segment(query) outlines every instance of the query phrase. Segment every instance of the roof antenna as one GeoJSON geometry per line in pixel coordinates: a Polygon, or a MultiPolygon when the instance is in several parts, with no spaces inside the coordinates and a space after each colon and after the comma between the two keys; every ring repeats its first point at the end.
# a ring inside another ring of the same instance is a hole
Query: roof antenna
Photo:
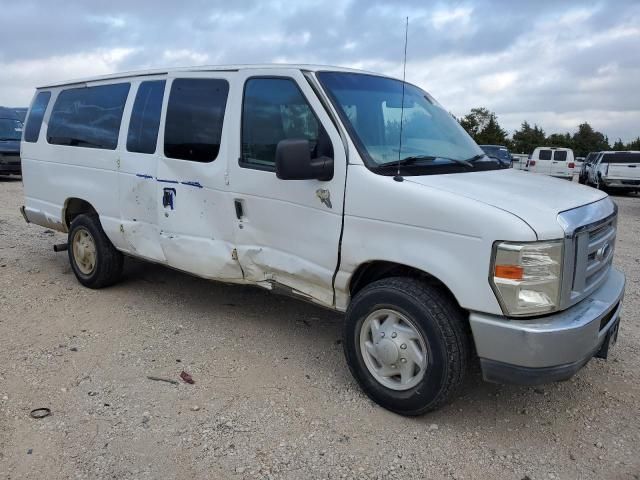
{"type": "Polygon", "coordinates": [[[408,44],[408,28],[409,16],[406,17],[405,32],[404,57],[403,68],[402,94],[401,103],[400,133],[399,138],[399,144],[397,174],[392,178],[396,181],[401,182],[404,180],[400,173],[401,152],[402,146],[403,117],[404,109],[405,86],[406,72],[407,42],[408,44]]]}

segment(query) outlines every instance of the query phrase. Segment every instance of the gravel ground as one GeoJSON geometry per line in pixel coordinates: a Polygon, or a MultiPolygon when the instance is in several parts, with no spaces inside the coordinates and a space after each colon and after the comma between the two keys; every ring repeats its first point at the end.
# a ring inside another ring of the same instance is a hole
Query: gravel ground
{"type": "Polygon", "coordinates": [[[384,410],[365,398],[351,377],[341,352],[341,315],[257,289],[209,282],[157,266],[128,260],[123,282],[98,292],[83,288],[74,279],[65,253],[53,253],[52,244],[66,241],[64,236],[24,222],[17,209],[22,202],[22,182],[0,178],[0,478],[135,478],[290,479],[313,478],[594,479],[640,479],[640,196],[616,196],[620,211],[616,264],[626,272],[628,282],[619,341],[609,361],[593,360],[571,381],[532,388],[484,384],[476,365],[470,372],[460,397],[440,411],[418,418],[404,418],[384,410]],[[151,381],[148,375],[178,380],[182,370],[192,374],[195,384],[151,381]],[[29,412],[36,407],[49,407],[53,415],[41,420],[30,419],[29,412]]]}

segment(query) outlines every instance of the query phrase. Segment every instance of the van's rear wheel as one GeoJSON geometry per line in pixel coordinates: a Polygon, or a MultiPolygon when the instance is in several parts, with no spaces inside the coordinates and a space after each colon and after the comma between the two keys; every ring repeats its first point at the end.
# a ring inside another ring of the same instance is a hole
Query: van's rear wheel
{"type": "Polygon", "coordinates": [[[104,232],[96,215],[80,214],[72,221],[68,235],[68,253],[71,266],[79,282],[86,287],[97,289],[111,285],[117,282],[121,276],[123,265],[123,256],[112,244],[104,232]]]}
{"type": "Polygon", "coordinates": [[[439,407],[451,398],[463,381],[469,355],[469,338],[463,313],[453,299],[445,292],[416,279],[395,277],[377,281],[367,286],[354,297],[347,312],[344,334],[344,350],[351,371],[367,395],[380,405],[392,411],[405,415],[419,415],[439,407]]]}

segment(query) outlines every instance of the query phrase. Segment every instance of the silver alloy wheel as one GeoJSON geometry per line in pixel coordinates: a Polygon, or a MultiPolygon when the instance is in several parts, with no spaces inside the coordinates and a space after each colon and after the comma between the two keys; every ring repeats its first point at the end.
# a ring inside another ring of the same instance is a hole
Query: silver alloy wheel
{"type": "Polygon", "coordinates": [[[375,380],[387,388],[400,391],[412,388],[422,380],[427,370],[428,358],[428,352],[425,340],[412,321],[399,312],[389,309],[381,309],[373,312],[364,320],[360,333],[360,348],[365,364],[375,380]]]}
{"type": "Polygon", "coordinates": [[[95,270],[97,252],[95,242],[90,232],[84,228],[78,228],[74,234],[72,244],[72,252],[76,265],[82,274],[89,275],[95,270]]]}

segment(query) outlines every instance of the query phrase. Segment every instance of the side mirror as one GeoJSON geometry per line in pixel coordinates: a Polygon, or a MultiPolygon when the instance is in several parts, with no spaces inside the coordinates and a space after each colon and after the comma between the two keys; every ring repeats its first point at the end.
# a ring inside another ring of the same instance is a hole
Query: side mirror
{"type": "Polygon", "coordinates": [[[312,159],[310,153],[310,146],[308,140],[296,139],[287,139],[279,142],[276,148],[275,160],[276,172],[277,178],[284,180],[298,180],[315,179],[323,181],[327,181],[333,178],[334,163],[332,158],[324,156],[312,159]]]}

